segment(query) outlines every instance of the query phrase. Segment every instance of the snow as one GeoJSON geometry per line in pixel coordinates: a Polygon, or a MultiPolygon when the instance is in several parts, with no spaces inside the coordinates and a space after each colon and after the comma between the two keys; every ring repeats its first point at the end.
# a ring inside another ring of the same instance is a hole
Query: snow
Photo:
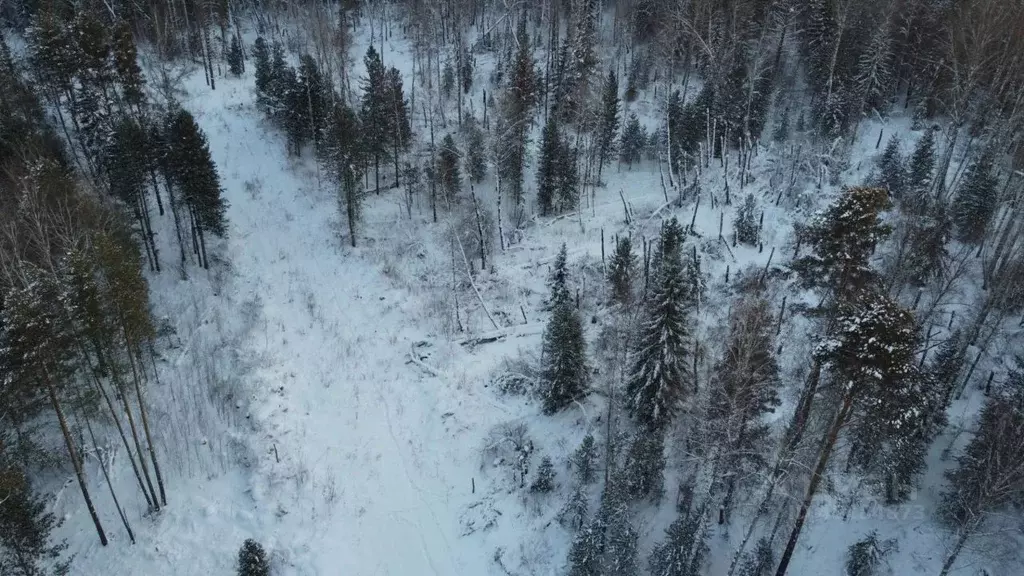
{"type": "MultiPolygon", "coordinates": [[[[347,247],[347,228],[331,186],[308,158],[286,158],[283,138],[262,121],[253,101],[252,77],[218,79],[216,92],[205,87],[201,70],[187,76],[185,106],[193,112],[209,139],[228,199],[229,238],[210,249],[217,259],[209,273],[191,267],[186,281],[173,269],[151,278],[155,310],[174,332],[159,339],[161,384],[150,391],[166,464],[169,507],[148,517],[137,497],[127,503],[139,542],[131,547],[106,501],[100,507],[112,544],[105,550],[98,545],[76,490],[65,490],[54,507],[68,519],[60,532],[72,545],[75,575],[230,574],[241,541],[252,536],[268,549],[277,574],[458,575],[561,573],[571,535],[554,520],[571,490],[569,473],[562,465],[588,431],[602,439],[605,396],[596,392],[576,409],[546,418],[534,402],[499,394],[489,382],[504,360],[539,351],[547,270],[560,244],[567,242],[572,281],[582,292],[581,312],[591,345],[608,319],[602,297],[602,234],[610,258],[615,234],[655,240],[663,218],[676,216],[684,226],[694,220],[710,301],[701,303],[696,336],[712,353],[720,349],[733,286],[724,283],[749,268],[759,275],[774,251],[773,265],[784,265],[793,251],[792,223],[826,204],[839,186],[816,188],[818,164],[806,149],[793,178],[787,151],[763,143],[753,163],[753,181],[740,190],[733,161],[729,161],[732,206],[723,206],[722,167],[714,159],[703,175],[701,203],[686,198],[680,207],[651,162],[632,169],[605,167],[606,184],[575,213],[526,225],[520,239],[501,253],[492,241],[492,269],[478,273],[475,284],[501,328],[495,331],[472,293],[462,287],[457,301],[466,335],[455,332],[451,247],[446,225],[432,225],[426,199],[419,199],[409,221],[398,190],[367,198],[358,249],[347,247]],[[535,446],[530,476],[545,454],[555,461],[557,489],[547,496],[520,492],[508,455],[489,458],[488,438],[521,423],[535,446]],[[728,245],[734,213],[750,191],[765,211],[764,248],[728,245]],[[497,338],[494,342],[464,347],[472,338],[497,338]],[[627,225],[620,190],[632,215],[627,225]],[[718,223],[724,217],[724,239],[718,241],[718,223]]],[[[969,436],[949,432],[933,446],[928,476],[916,501],[889,508],[866,499],[844,514],[839,495],[819,494],[789,573],[839,575],[847,547],[872,529],[900,543],[891,565],[896,574],[935,574],[951,541],[930,514],[942,485],[942,449],[969,436]]],[[[783,377],[801,383],[816,336],[810,321],[790,313],[783,324],[783,377]]],[[[907,119],[865,120],[841,181],[857,183],[871,172],[878,128],[908,133],[907,119]]],[[[684,471],[677,465],[666,472],[666,496],[660,505],[636,510],[636,525],[645,555],[672,521],[676,484],[684,471]]],[[[724,574],[751,510],[741,508],[728,533],[712,526],[710,575],[724,574]]],[[[409,82],[413,63],[404,42],[393,37],[383,48],[385,66],[397,66],[409,82]]],[[[631,106],[649,127],[656,126],[658,106],[645,96],[631,106]]],[[[112,472],[122,495],[134,494],[131,472],[115,460],[112,472]]],[[[777,308],[783,296],[813,305],[817,296],[773,288],[767,296],[777,308]]],[[[369,37],[362,33],[351,52],[358,78],[369,37]]],[[[777,418],[785,420],[795,404],[799,386],[791,385],[777,418]]],[[[954,406],[965,421],[978,409],[976,394],[954,406]]],[[[493,205],[493,181],[477,186],[483,207],[493,205]]],[[[173,260],[170,228],[164,228],[164,261],[173,260]]],[[[478,67],[471,103],[490,75],[478,67]]],[[[92,486],[102,486],[94,461],[89,462],[92,486]]],[[[700,368],[703,382],[715,357],[707,357],[700,368]]],[[[527,168],[527,196],[533,195],[533,169],[527,168]]],[[[850,479],[837,473],[835,483],[849,490],[850,479]]],[[[958,565],[978,566],[967,551],[958,565]]],[[[587,492],[594,511],[599,487],[587,492]]],[[[465,284],[464,266],[458,265],[457,283],[465,284]]]]}

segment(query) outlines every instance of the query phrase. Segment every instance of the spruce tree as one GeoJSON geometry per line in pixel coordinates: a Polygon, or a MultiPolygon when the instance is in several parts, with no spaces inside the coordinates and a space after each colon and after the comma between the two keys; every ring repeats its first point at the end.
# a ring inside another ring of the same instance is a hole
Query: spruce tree
{"type": "Polygon", "coordinates": [[[606,485],[602,494],[601,504],[597,512],[588,524],[578,531],[572,542],[568,556],[569,576],[633,576],[638,573],[637,560],[638,535],[629,518],[629,505],[623,481],[613,476],[606,485]]]}
{"type": "Polygon", "coordinates": [[[559,171],[561,164],[562,145],[557,123],[552,114],[542,132],[541,146],[537,172],[537,202],[541,217],[555,213],[556,198],[559,188],[559,171]]]}
{"type": "Polygon", "coordinates": [[[466,156],[465,161],[465,170],[472,183],[480,183],[486,175],[487,167],[485,154],[486,150],[483,133],[475,116],[470,115],[465,118],[463,125],[465,137],[466,156]]]}
{"type": "Polygon", "coordinates": [[[243,72],[243,57],[237,34],[232,37],[226,57],[230,73],[238,78],[243,72]]]}
{"type": "Polygon", "coordinates": [[[387,111],[388,125],[388,137],[395,170],[395,186],[398,187],[399,177],[399,162],[401,154],[407,150],[412,144],[412,135],[408,107],[408,103],[404,97],[403,84],[400,72],[393,67],[388,70],[385,83],[385,106],[387,111]]]}
{"type": "Polygon", "coordinates": [[[334,106],[323,131],[323,140],[318,152],[320,162],[325,166],[327,174],[339,187],[338,200],[347,218],[349,227],[350,245],[356,247],[356,228],[360,218],[361,182],[363,159],[359,136],[361,131],[358,117],[353,110],[339,100],[334,106]]]}
{"type": "Polygon", "coordinates": [[[737,212],[736,216],[733,222],[735,237],[737,242],[754,246],[758,245],[760,232],[758,224],[757,205],[753,194],[748,194],[745,199],[743,204],[737,212]]]}
{"type": "MultiPolygon", "coordinates": [[[[544,332],[542,357],[543,411],[547,414],[552,414],[565,408],[582,398],[586,394],[588,377],[586,362],[586,346],[581,319],[572,302],[563,276],[561,280],[556,280],[552,290],[552,316],[544,332]]],[[[566,251],[563,244],[562,255],[566,251]]]]}
{"type": "Polygon", "coordinates": [[[372,44],[368,49],[364,58],[364,63],[367,75],[359,81],[363,92],[360,119],[363,130],[362,139],[366,155],[373,160],[375,176],[375,191],[380,192],[380,160],[388,155],[392,135],[391,124],[392,112],[388,107],[388,95],[387,74],[380,56],[372,44]]]}
{"type": "Polygon", "coordinates": [[[257,103],[266,111],[269,107],[272,101],[270,93],[273,73],[271,62],[271,53],[265,40],[260,36],[255,39],[252,49],[252,56],[255,63],[254,77],[257,96],[257,103]]]}
{"type": "Polygon", "coordinates": [[[538,468],[536,477],[530,487],[530,491],[536,493],[549,493],[554,489],[556,477],[552,460],[549,456],[544,456],[538,468]]]}
{"type": "Polygon", "coordinates": [[[933,173],[935,166],[935,143],[934,130],[928,128],[918,141],[909,162],[905,186],[906,193],[912,195],[915,202],[921,202],[927,195],[932,183],[933,173]]]}
{"type": "Polygon", "coordinates": [[[171,176],[188,209],[192,222],[192,234],[198,245],[198,252],[204,269],[209,267],[205,244],[205,233],[209,232],[218,237],[225,237],[227,232],[226,213],[227,203],[222,196],[222,190],[215,163],[212,159],[206,137],[188,111],[180,109],[172,113],[168,122],[168,164],[171,176]]]}
{"type": "Polygon", "coordinates": [[[601,105],[601,117],[597,135],[598,143],[598,168],[597,179],[599,183],[603,166],[612,155],[620,122],[619,111],[618,81],[615,72],[610,70],[603,89],[601,105]]]}
{"type": "Polygon", "coordinates": [[[929,370],[936,383],[945,393],[945,402],[948,403],[957,384],[965,361],[966,348],[964,344],[962,331],[958,328],[939,346],[930,365],[929,370]]]}
{"type": "Polygon", "coordinates": [[[622,133],[619,146],[620,156],[620,161],[626,163],[630,169],[634,163],[639,163],[642,157],[642,153],[646,145],[647,135],[636,114],[631,112],[622,133]]]}
{"type": "Polygon", "coordinates": [[[633,299],[633,293],[632,280],[637,268],[637,260],[632,250],[631,241],[627,235],[616,240],[616,244],[609,267],[608,277],[611,289],[613,301],[626,305],[630,304],[633,299]]]}
{"type": "Polygon", "coordinates": [[[952,207],[952,218],[956,227],[957,239],[964,243],[976,245],[982,242],[989,224],[996,210],[998,202],[998,180],[994,172],[992,153],[987,152],[968,167],[952,207]]]}
{"type": "Polygon", "coordinates": [[[688,319],[686,310],[689,292],[684,279],[678,246],[673,247],[675,232],[671,229],[662,233],[662,256],[653,282],[655,286],[647,302],[647,308],[640,332],[638,345],[633,355],[632,366],[626,392],[626,404],[629,411],[639,424],[652,430],[665,427],[671,420],[688,390],[692,379],[688,361],[690,350],[688,319]]]}
{"type": "Polygon", "coordinates": [[[584,486],[590,484],[595,478],[595,462],[597,455],[594,436],[588,433],[584,438],[580,445],[570,458],[570,462],[575,473],[576,479],[579,484],[584,486]]]}
{"type": "Polygon", "coordinates": [[[122,97],[128,106],[137,110],[145,103],[146,99],[144,90],[145,82],[141,69],[137,61],[137,52],[130,27],[127,22],[123,22],[118,25],[114,35],[114,72],[121,87],[122,97]]]}
{"type": "Polygon", "coordinates": [[[773,141],[780,144],[788,140],[790,133],[790,111],[788,107],[783,112],[783,114],[778,122],[772,135],[773,141]]]}
{"type": "Polygon", "coordinates": [[[524,176],[524,167],[533,108],[538,100],[538,89],[530,38],[526,28],[526,19],[520,19],[516,34],[516,51],[510,74],[501,96],[495,141],[496,164],[498,175],[505,188],[509,190],[515,205],[522,203],[524,176]]]}
{"type": "Polygon", "coordinates": [[[270,576],[270,565],[265,551],[261,545],[256,541],[252,539],[246,539],[238,553],[237,566],[237,576],[270,576]]]}
{"type": "Polygon", "coordinates": [[[443,191],[448,202],[454,202],[461,189],[462,181],[460,172],[461,154],[452,135],[447,133],[441,143],[438,161],[438,177],[443,191]]]}
{"type": "Polygon", "coordinates": [[[0,552],[0,570],[3,574],[11,576],[61,576],[69,573],[71,559],[60,559],[68,545],[64,542],[51,543],[51,532],[62,523],[53,513],[47,511],[47,503],[33,492],[29,480],[20,468],[14,466],[7,454],[6,440],[0,436],[0,496],[0,552]],[[52,571],[46,569],[47,564],[54,567],[52,571]]]}
{"type": "Polygon", "coordinates": [[[709,550],[705,542],[704,516],[703,509],[690,510],[688,506],[680,510],[678,518],[666,530],[665,540],[654,548],[649,559],[649,568],[652,576],[701,576],[704,562],[709,550]]]}
{"type": "Polygon", "coordinates": [[[661,498],[663,490],[663,473],[666,462],[664,454],[664,431],[659,429],[649,429],[640,428],[635,435],[626,453],[625,462],[621,472],[625,490],[631,500],[639,500],[647,497],[652,501],[657,501],[661,498]]]}
{"type": "Polygon", "coordinates": [[[864,538],[856,542],[849,547],[846,565],[846,576],[875,576],[880,574],[880,568],[885,556],[892,551],[895,543],[891,541],[879,541],[877,533],[873,530],[864,538]]]}
{"type": "Polygon", "coordinates": [[[746,554],[743,561],[737,573],[740,576],[769,576],[775,562],[773,549],[771,544],[768,539],[763,537],[759,539],[753,551],[746,554]]]}
{"type": "Polygon", "coordinates": [[[890,139],[882,155],[879,160],[876,184],[888,190],[891,196],[898,199],[902,197],[904,192],[904,184],[906,180],[906,169],[900,151],[900,139],[894,134],[890,139]]]}

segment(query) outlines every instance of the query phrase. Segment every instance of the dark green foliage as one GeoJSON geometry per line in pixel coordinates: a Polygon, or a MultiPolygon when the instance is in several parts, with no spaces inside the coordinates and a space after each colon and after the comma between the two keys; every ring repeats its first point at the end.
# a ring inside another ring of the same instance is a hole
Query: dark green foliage
{"type": "Polygon", "coordinates": [[[759,220],[757,210],[756,200],[752,194],[748,194],[745,199],[743,204],[737,212],[733,223],[735,236],[737,242],[754,246],[758,244],[760,230],[758,224],[759,220]]]}
{"type": "Polygon", "coordinates": [[[451,134],[447,134],[444,138],[441,143],[438,161],[438,172],[439,180],[445,195],[449,202],[453,202],[461,189],[461,181],[460,167],[462,154],[459,151],[454,139],[451,134]]]}
{"type": "Polygon", "coordinates": [[[767,538],[762,537],[758,541],[753,551],[745,554],[743,562],[738,571],[738,576],[769,576],[775,562],[774,553],[771,544],[767,538]]]}
{"type": "Polygon", "coordinates": [[[707,116],[713,104],[714,98],[713,88],[709,85],[705,85],[695,99],[684,105],[678,91],[674,92],[669,99],[667,116],[668,120],[669,150],[673,170],[679,172],[685,166],[691,165],[695,161],[699,146],[707,136],[707,116]]]}
{"type": "Polygon", "coordinates": [[[562,145],[557,123],[552,114],[543,130],[537,170],[537,203],[541,215],[545,216],[555,212],[556,194],[558,189],[560,157],[562,145]]]}
{"type": "Polygon", "coordinates": [[[898,199],[903,197],[906,178],[906,169],[900,151],[900,141],[897,136],[893,134],[879,160],[878,173],[875,183],[879,186],[888,190],[891,196],[898,199]]]}
{"type": "Polygon", "coordinates": [[[149,148],[146,131],[134,120],[126,119],[119,123],[114,133],[105,157],[105,167],[111,193],[133,210],[138,210],[141,195],[145,193],[149,166],[147,155],[149,148]]]}
{"type": "Polygon", "coordinates": [[[965,360],[966,347],[964,344],[962,331],[958,329],[942,343],[937,350],[930,365],[930,372],[937,385],[945,391],[947,403],[952,392],[958,383],[958,378],[962,371],[965,360]]]}
{"type": "Polygon", "coordinates": [[[538,89],[529,35],[526,30],[525,19],[521,19],[517,31],[516,41],[517,48],[511,72],[500,100],[495,143],[495,164],[504,188],[508,189],[516,205],[520,204],[522,200],[526,151],[533,107],[538,100],[538,89]]]}
{"type": "Polygon", "coordinates": [[[348,220],[351,246],[356,246],[356,225],[359,221],[361,193],[361,181],[363,162],[362,150],[359,137],[361,128],[358,117],[353,110],[339,101],[333,108],[322,133],[322,143],[318,150],[318,156],[328,175],[339,187],[339,202],[343,207],[348,220]]]}
{"type": "Polygon", "coordinates": [[[642,152],[646,146],[647,136],[646,132],[635,113],[631,113],[623,130],[620,140],[619,148],[620,154],[620,161],[625,162],[631,168],[634,163],[639,163],[642,157],[642,152]]]}
{"type": "Polygon", "coordinates": [[[265,40],[261,37],[257,37],[253,44],[252,51],[252,56],[255,63],[255,70],[254,72],[257,97],[257,103],[266,110],[271,106],[273,99],[271,93],[271,87],[273,75],[273,70],[271,62],[271,52],[265,40]]]}
{"type": "Polygon", "coordinates": [[[530,491],[536,493],[549,493],[555,488],[555,473],[552,461],[549,456],[544,456],[538,468],[536,477],[530,487],[530,491]]]}
{"type": "Polygon", "coordinates": [[[604,164],[612,155],[614,151],[615,142],[620,122],[619,111],[618,80],[612,69],[609,73],[603,88],[601,108],[601,117],[597,135],[598,143],[598,180],[600,180],[601,170],[604,164]]]}
{"type": "Polygon", "coordinates": [[[130,28],[127,22],[121,22],[115,31],[113,52],[114,62],[114,72],[121,87],[124,102],[129,106],[137,109],[143,105],[146,99],[144,91],[145,81],[137,61],[137,51],[130,28]]]}
{"type": "Polygon", "coordinates": [[[559,522],[571,530],[575,531],[581,529],[585,523],[588,507],[587,499],[583,485],[577,485],[573,491],[565,505],[561,510],[558,515],[559,522]]]}
{"type": "Polygon", "coordinates": [[[890,233],[889,227],[880,221],[879,214],[890,207],[887,191],[880,188],[850,188],[845,191],[839,199],[823,212],[815,216],[801,234],[803,242],[812,248],[813,253],[796,260],[792,266],[800,275],[802,283],[808,287],[825,287],[832,291],[832,296],[841,300],[858,289],[869,284],[876,274],[869,265],[869,259],[877,243],[890,233]]]}
{"type": "Polygon", "coordinates": [[[240,76],[243,72],[243,57],[240,44],[237,36],[232,36],[226,58],[229,68],[230,73],[235,76],[240,76]]]}
{"type": "Polygon", "coordinates": [[[211,157],[206,137],[190,113],[182,108],[171,114],[168,124],[168,164],[173,181],[180,191],[194,218],[197,229],[222,237],[226,236],[227,229],[225,216],[227,204],[222,197],[222,191],[216,167],[211,157]]]}
{"type": "Polygon", "coordinates": [[[450,59],[445,64],[442,74],[441,89],[442,97],[446,100],[450,99],[452,94],[455,89],[455,70],[450,59]]]}
{"type": "Polygon", "coordinates": [[[252,539],[246,539],[238,553],[237,570],[237,576],[270,576],[270,567],[266,552],[258,542],[252,539]]]}
{"type": "Polygon", "coordinates": [[[567,245],[563,242],[553,264],[551,273],[548,280],[548,286],[550,293],[548,304],[552,309],[559,303],[563,301],[571,301],[571,295],[568,288],[568,276],[567,245]]]}
{"type": "Polygon", "coordinates": [[[635,435],[631,444],[626,453],[625,463],[621,472],[625,490],[631,500],[639,500],[647,497],[652,501],[656,501],[661,498],[663,491],[663,473],[666,462],[664,454],[664,431],[656,429],[651,430],[639,429],[635,435]]]}
{"type": "Polygon", "coordinates": [[[926,211],[911,217],[909,235],[910,248],[904,265],[908,278],[914,285],[924,286],[931,280],[941,277],[945,270],[947,253],[947,244],[951,236],[952,223],[948,215],[945,202],[936,201],[931,203],[926,211]]]}
{"type": "Polygon", "coordinates": [[[704,513],[703,506],[692,511],[688,505],[681,509],[678,518],[667,528],[665,540],[654,548],[649,559],[649,568],[651,576],[701,576],[703,564],[709,550],[705,542],[704,513]]]}
{"type": "Polygon", "coordinates": [[[544,332],[542,357],[543,411],[547,414],[552,414],[565,408],[586,395],[588,376],[586,362],[586,344],[583,332],[582,321],[571,300],[565,281],[565,246],[563,246],[552,282],[552,316],[544,332]]]}
{"type": "Polygon", "coordinates": [[[466,153],[465,166],[466,172],[472,182],[477,183],[483,180],[487,172],[486,155],[486,148],[484,140],[484,135],[475,116],[470,115],[466,117],[462,127],[465,135],[466,153]]]}
{"type": "Polygon", "coordinates": [[[687,312],[692,291],[686,282],[679,254],[677,226],[669,224],[662,233],[662,255],[653,281],[654,289],[647,302],[647,309],[640,330],[638,345],[633,355],[632,366],[626,392],[626,406],[638,423],[652,430],[662,428],[670,422],[687,392],[692,381],[689,365],[690,349],[687,312]]]}
{"type": "Polygon", "coordinates": [[[460,41],[459,68],[459,78],[461,87],[464,93],[468,94],[472,86],[473,78],[473,74],[475,66],[475,58],[469,50],[467,46],[460,41]]]}
{"type": "Polygon", "coordinates": [[[387,72],[377,50],[371,45],[367,50],[364,60],[367,75],[359,81],[363,92],[360,118],[363,129],[361,138],[366,156],[373,159],[375,171],[376,191],[380,189],[379,182],[380,160],[388,155],[388,145],[392,137],[392,126],[393,110],[389,110],[388,85],[387,72]]]}
{"type": "Polygon", "coordinates": [[[587,434],[584,438],[581,444],[570,458],[570,462],[572,466],[577,480],[580,485],[589,485],[595,478],[595,460],[597,456],[595,441],[593,434],[587,434]]]}
{"type": "Polygon", "coordinates": [[[991,153],[985,153],[967,169],[952,206],[952,218],[956,227],[957,239],[962,242],[977,245],[983,240],[990,221],[995,213],[998,201],[998,179],[994,172],[993,159],[991,153]]]}
{"type": "Polygon", "coordinates": [[[895,540],[879,541],[876,532],[872,531],[864,538],[858,541],[849,547],[846,564],[846,576],[876,576],[880,574],[881,567],[886,555],[895,550],[895,540]]]}
{"type": "Polygon", "coordinates": [[[592,520],[575,535],[568,556],[569,576],[634,576],[638,573],[637,560],[637,545],[638,535],[629,518],[629,506],[622,481],[613,477],[605,487],[600,507],[592,520]]]}
{"type": "Polygon", "coordinates": [[[935,143],[934,130],[928,128],[918,141],[914,151],[909,161],[905,186],[905,191],[919,201],[927,194],[932,182],[935,163],[935,143]]]}
{"type": "Polygon", "coordinates": [[[637,259],[632,250],[631,239],[627,236],[616,239],[616,244],[609,267],[608,277],[611,289],[613,301],[626,305],[630,304],[633,299],[633,292],[632,279],[637,269],[637,259]]]}
{"type": "Polygon", "coordinates": [[[52,544],[50,538],[52,530],[62,524],[53,514],[47,511],[47,504],[42,498],[33,493],[29,482],[20,469],[12,466],[7,460],[5,440],[0,437],[0,517],[0,572],[6,576],[60,576],[69,573],[70,559],[60,559],[68,545],[63,542],[52,544]],[[51,564],[55,567],[51,571],[43,567],[51,564]]]}
{"type": "Polygon", "coordinates": [[[399,158],[403,152],[409,148],[412,142],[412,135],[408,107],[408,103],[404,97],[403,84],[400,72],[393,67],[388,70],[386,77],[384,98],[388,122],[387,127],[392,157],[395,168],[396,187],[399,176],[399,158]]]}

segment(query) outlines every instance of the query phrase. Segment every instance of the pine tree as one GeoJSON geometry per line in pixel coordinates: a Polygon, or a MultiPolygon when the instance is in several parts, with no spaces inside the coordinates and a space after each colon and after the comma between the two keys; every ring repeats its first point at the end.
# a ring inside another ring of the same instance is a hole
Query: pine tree
{"type": "Polygon", "coordinates": [[[597,179],[600,183],[602,166],[607,162],[614,152],[615,141],[620,122],[619,111],[618,81],[615,73],[612,69],[609,73],[603,89],[600,125],[598,129],[598,170],[597,179]]]}
{"type": "Polygon", "coordinates": [[[926,196],[931,185],[935,166],[935,138],[933,129],[927,129],[918,141],[909,162],[905,187],[906,193],[911,195],[918,202],[926,196]]]}
{"type": "Polygon", "coordinates": [[[450,202],[454,202],[461,189],[462,180],[460,172],[461,154],[451,134],[447,134],[441,142],[438,163],[438,177],[446,198],[450,202]]]}
{"type": "Polygon", "coordinates": [[[584,486],[590,484],[595,478],[595,460],[597,455],[594,436],[588,433],[584,438],[581,444],[570,458],[570,462],[575,472],[576,479],[580,486],[584,486]]]}
{"type": "Polygon", "coordinates": [[[555,172],[557,184],[556,193],[556,210],[561,213],[576,209],[578,205],[580,192],[579,187],[579,176],[576,150],[570,146],[568,142],[561,142],[557,158],[557,167],[555,172]]]}
{"type": "Polygon", "coordinates": [[[655,287],[649,298],[637,348],[633,355],[632,366],[626,392],[626,406],[639,424],[653,430],[662,428],[670,422],[687,392],[691,379],[687,360],[690,352],[687,308],[690,291],[686,285],[679,253],[678,239],[676,227],[666,226],[662,233],[662,252],[654,281],[655,287]]]}
{"type": "Polygon", "coordinates": [[[650,572],[652,576],[701,576],[703,563],[709,551],[705,541],[704,517],[703,509],[691,510],[687,507],[680,510],[678,518],[667,528],[665,540],[654,548],[649,559],[650,572]]]}
{"type": "Polygon", "coordinates": [[[992,154],[987,152],[969,166],[952,206],[952,218],[956,227],[957,239],[962,242],[976,245],[982,242],[990,221],[995,213],[998,202],[998,179],[994,173],[992,154]]]}
{"type": "Polygon", "coordinates": [[[570,530],[577,531],[581,529],[585,523],[588,509],[588,503],[583,485],[577,485],[572,492],[564,507],[560,511],[558,515],[559,522],[568,527],[570,530]]]}
{"type": "Polygon", "coordinates": [[[788,107],[783,112],[783,114],[775,128],[772,137],[773,141],[780,144],[788,140],[790,133],[790,111],[788,107]]]}
{"type": "Polygon", "coordinates": [[[547,283],[550,292],[550,296],[548,302],[548,306],[552,309],[559,303],[565,301],[567,302],[571,300],[571,295],[568,286],[568,274],[567,245],[563,243],[555,259],[550,276],[547,283]]]}
{"type": "Polygon", "coordinates": [[[906,169],[900,151],[900,139],[894,134],[890,139],[879,161],[876,185],[889,191],[892,197],[898,199],[904,195],[904,185],[906,178],[906,169]]]}
{"type": "Polygon", "coordinates": [[[745,199],[743,204],[737,212],[736,216],[733,222],[736,241],[740,243],[756,246],[759,241],[760,229],[759,231],[756,201],[753,194],[748,194],[745,199]]]}
{"type": "Polygon", "coordinates": [[[877,243],[889,234],[890,228],[880,221],[879,214],[890,207],[887,191],[879,188],[849,188],[826,210],[814,217],[802,233],[802,240],[812,247],[813,253],[796,260],[792,266],[799,274],[804,285],[808,287],[824,287],[829,289],[833,298],[841,300],[870,283],[876,274],[869,264],[869,259],[877,243]]]}
{"type": "Polygon", "coordinates": [[[261,545],[256,541],[252,539],[246,539],[238,554],[237,567],[237,576],[270,576],[270,565],[265,551],[261,545]]]}
{"type": "Polygon", "coordinates": [[[633,299],[632,279],[637,269],[637,260],[632,251],[631,240],[627,235],[617,239],[615,249],[610,262],[608,275],[613,301],[626,305],[630,304],[633,299]]]}
{"type": "Polygon", "coordinates": [[[33,492],[29,480],[20,469],[7,462],[8,458],[4,452],[7,447],[4,438],[0,438],[0,493],[3,497],[0,501],[0,570],[3,574],[11,576],[61,576],[69,573],[70,559],[62,560],[62,556],[67,547],[65,542],[50,544],[52,530],[62,523],[52,513],[47,511],[47,503],[33,492]],[[53,571],[45,570],[44,565],[53,565],[53,571]]]}
{"type": "Polygon", "coordinates": [[[541,216],[546,216],[555,212],[556,198],[559,188],[559,177],[560,161],[562,145],[557,123],[552,114],[542,132],[540,155],[537,172],[537,202],[541,216]]]}
{"type": "Polygon", "coordinates": [[[463,93],[468,94],[472,86],[475,63],[475,59],[467,46],[460,39],[459,74],[460,83],[463,93]]]}
{"type": "Polygon", "coordinates": [[[554,489],[556,477],[552,460],[549,456],[544,456],[538,468],[536,477],[530,487],[530,491],[536,493],[549,493],[554,489]]]}
{"type": "Polygon", "coordinates": [[[965,361],[966,347],[963,342],[962,330],[958,329],[940,345],[930,365],[930,372],[939,387],[945,391],[945,400],[947,405],[956,386],[965,361]]]}
{"type": "Polygon", "coordinates": [[[641,159],[643,150],[646,146],[647,135],[636,114],[631,112],[622,133],[619,146],[620,156],[620,161],[627,163],[627,166],[631,168],[634,163],[639,163],[641,159]]]}
{"type": "Polygon", "coordinates": [[[240,43],[239,45],[238,36],[232,36],[231,42],[226,57],[230,73],[238,78],[243,72],[243,58],[240,43]]]}
{"type": "Polygon", "coordinates": [[[485,154],[486,150],[484,139],[484,135],[475,116],[470,115],[465,118],[463,126],[466,141],[465,146],[466,150],[465,167],[466,172],[472,183],[480,183],[486,175],[487,169],[486,158],[485,154]]]}
{"type": "Polygon", "coordinates": [[[630,522],[628,499],[624,489],[624,483],[613,476],[607,484],[602,495],[601,505],[591,522],[577,533],[570,548],[568,560],[570,576],[633,576],[638,573],[637,564],[637,554],[638,534],[630,522]]]}

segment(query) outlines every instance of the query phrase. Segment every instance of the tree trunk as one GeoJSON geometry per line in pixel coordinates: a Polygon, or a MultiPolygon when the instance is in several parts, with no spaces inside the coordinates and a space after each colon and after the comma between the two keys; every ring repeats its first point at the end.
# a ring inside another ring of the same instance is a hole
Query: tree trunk
{"type": "Polygon", "coordinates": [[[107,547],[108,541],[101,523],[90,496],[87,486],[82,465],[75,448],[71,433],[67,424],[66,418],[56,394],[53,384],[49,379],[49,375],[45,374],[47,391],[53,408],[57,416],[69,455],[72,462],[80,489],[102,545],[107,547]]]}
{"type": "Polygon", "coordinates": [[[840,430],[844,424],[851,410],[854,397],[854,390],[848,390],[845,395],[842,406],[836,415],[819,451],[817,464],[813,472],[798,514],[795,525],[791,533],[776,572],[776,576],[784,576],[787,571],[805,522],[807,514],[812,503],[818,487],[823,477],[833,449],[837,441],[840,430]]]}
{"type": "Polygon", "coordinates": [[[973,527],[964,527],[961,532],[950,554],[945,561],[939,574],[939,576],[947,576],[951,570],[959,554],[962,550],[968,539],[973,532],[973,527]]]}
{"type": "Polygon", "coordinates": [[[167,502],[164,484],[155,452],[154,444],[148,420],[148,415],[145,402],[141,390],[139,372],[136,367],[131,343],[127,341],[128,335],[122,319],[122,329],[126,339],[128,356],[133,378],[138,403],[151,462],[152,463],[158,486],[162,505],[166,506],[167,502]]]}

